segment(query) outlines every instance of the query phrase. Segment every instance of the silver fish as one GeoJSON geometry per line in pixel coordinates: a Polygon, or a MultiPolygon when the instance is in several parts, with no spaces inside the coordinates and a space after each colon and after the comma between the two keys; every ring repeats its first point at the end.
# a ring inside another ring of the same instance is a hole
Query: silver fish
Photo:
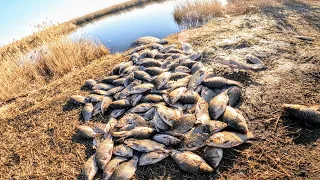
{"type": "Polygon", "coordinates": [[[149,94],[147,95],[143,97],[142,97],[141,101],[144,102],[155,103],[162,102],[163,100],[162,96],[155,94],[149,94]]]}
{"type": "Polygon", "coordinates": [[[86,79],[84,86],[85,86],[89,88],[93,88],[92,87],[97,84],[97,82],[93,79],[88,79],[87,81],[86,79]]]}
{"type": "Polygon", "coordinates": [[[152,80],[151,76],[147,73],[143,71],[138,70],[140,71],[136,71],[132,72],[134,73],[134,78],[137,79],[149,82],[153,81],[152,80]]]}
{"type": "Polygon", "coordinates": [[[154,118],[153,116],[152,123],[154,124],[158,131],[162,131],[161,130],[165,131],[170,129],[170,126],[164,122],[162,118],[161,118],[157,112],[156,110],[154,113],[154,118]]]}
{"type": "Polygon", "coordinates": [[[127,79],[126,77],[122,77],[122,78],[117,79],[113,81],[113,85],[116,86],[124,86],[124,84],[127,79]]]}
{"type": "Polygon", "coordinates": [[[174,72],[176,73],[172,73],[170,79],[170,80],[174,80],[174,81],[184,78],[191,75],[187,74],[189,73],[178,72],[174,72]]]}
{"type": "Polygon", "coordinates": [[[178,80],[174,83],[172,84],[170,90],[173,90],[180,87],[187,87],[188,84],[191,76],[190,75],[183,78],[178,80]]]}
{"type": "Polygon", "coordinates": [[[103,96],[95,94],[90,94],[86,96],[86,99],[90,102],[94,103],[99,102],[102,100],[103,96]]]}
{"type": "Polygon", "coordinates": [[[153,136],[153,140],[154,140],[167,146],[174,146],[180,143],[181,141],[181,140],[173,136],[165,134],[157,134],[153,136]]]}
{"type": "Polygon", "coordinates": [[[139,104],[134,107],[130,110],[130,112],[135,113],[143,113],[151,109],[154,105],[150,103],[143,103],[139,104]]]}
{"type": "Polygon", "coordinates": [[[212,167],[216,169],[219,164],[223,156],[223,149],[221,148],[217,148],[208,146],[208,147],[205,148],[203,155],[204,160],[212,167]]]}
{"type": "Polygon", "coordinates": [[[201,69],[204,69],[206,67],[202,64],[204,63],[198,62],[194,64],[191,68],[191,74],[193,74],[197,71],[201,69]]]}
{"type": "Polygon", "coordinates": [[[175,150],[170,151],[170,155],[177,165],[183,170],[190,173],[197,173],[212,172],[213,170],[213,168],[208,165],[201,157],[191,152],[187,151],[183,151],[183,152],[175,150]]]}
{"type": "Polygon", "coordinates": [[[203,86],[201,90],[201,97],[203,98],[208,102],[210,102],[212,98],[219,94],[220,92],[215,91],[205,86],[203,86]]]}
{"type": "Polygon", "coordinates": [[[141,140],[135,139],[128,139],[124,141],[125,144],[135,150],[141,152],[149,152],[157,150],[163,150],[165,149],[165,145],[159,143],[148,139],[141,140]]]}
{"type": "Polygon", "coordinates": [[[94,90],[108,90],[114,88],[114,86],[109,84],[99,83],[100,84],[96,84],[91,88],[94,90]]]}
{"type": "Polygon", "coordinates": [[[197,103],[196,106],[195,114],[196,116],[196,120],[197,118],[196,124],[206,124],[211,120],[209,114],[209,105],[205,99],[201,98],[200,98],[197,103]]]}
{"type": "Polygon", "coordinates": [[[177,109],[173,109],[165,106],[166,105],[158,104],[156,107],[157,114],[158,114],[165,123],[172,127],[175,122],[176,122],[182,117],[183,113],[183,112],[177,109]]]}
{"type": "Polygon", "coordinates": [[[194,91],[191,91],[189,90],[187,91],[183,94],[179,100],[179,102],[186,104],[196,104],[200,98],[199,94],[194,91]]]}
{"type": "Polygon", "coordinates": [[[154,81],[156,89],[159,89],[163,87],[169,80],[171,76],[171,73],[169,72],[164,72],[162,73],[156,77],[154,81]]]}
{"type": "Polygon", "coordinates": [[[106,96],[102,98],[100,105],[100,108],[103,115],[107,109],[108,110],[109,107],[112,102],[112,99],[109,97],[106,96]]]}
{"type": "Polygon", "coordinates": [[[184,53],[190,54],[193,53],[192,45],[188,43],[185,43],[181,42],[182,49],[184,53]]]}
{"type": "Polygon", "coordinates": [[[110,160],[112,156],[114,143],[112,139],[112,136],[109,134],[103,142],[97,147],[96,154],[96,161],[99,168],[103,170],[105,166],[110,160]]]}
{"type": "Polygon", "coordinates": [[[130,96],[130,103],[132,106],[136,106],[138,102],[142,99],[143,95],[141,94],[134,94],[130,96]]]}
{"type": "Polygon", "coordinates": [[[119,144],[121,145],[114,146],[113,150],[113,154],[118,156],[125,157],[132,157],[133,155],[133,149],[132,149],[129,147],[123,144],[119,144]]]}
{"type": "Polygon", "coordinates": [[[87,139],[91,139],[101,134],[95,132],[91,127],[83,125],[79,125],[77,129],[77,134],[81,137],[87,139]]]}
{"type": "Polygon", "coordinates": [[[189,57],[189,59],[195,61],[196,60],[200,60],[202,58],[203,52],[199,51],[197,52],[192,53],[189,57]]]}
{"type": "Polygon", "coordinates": [[[221,118],[221,122],[222,121],[228,124],[228,126],[237,131],[241,133],[245,133],[245,134],[249,131],[248,128],[245,118],[235,109],[229,106],[227,106],[226,109],[221,118]]]}
{"type": "Polygon", "coordinates": [[[212,135],[206,142],[207,145],[210,146],[221,148],[231,148],[239,145],[250,139],[254,138],[252,132],[248,132],[247,134],[237,133],[237,132],[221,131],[223,132],[219,132],[212,135]]]}
{"type": "Polygon", "coordinates": [[[135,127],[135,128],[129,131],[124,131],[114,132],[113,135],[114,137],[125,138],[134,137],[132,138],[143,139],[148,138],[152,136],[154,132],[154,129],[147,127],[135,127]]]}
{"type": "Polygon", "coordinates": [[[237,86],[242,87],[243,85],[239,82],[232,80],[227,79],[222,77],[210,77],[212,78],[208,78],[203,81],[203,84],[207,86],[207,87],[214,88],[223,88],[227,86],[237,86]]]}
{"type": "Polygon", "coordinates": [[[113,101],[110,105],[111,107],[116,109],[125,108],[131,107],[130,100],[126,99],[121,99],[119,100],[113,101]]]}
{"type": "Polygon", "coordinates": [[[178,148],[179,150],[190,151],[195,151],[205,146],[206,146],[206,140],[210,138],[210,134],[206,133],[194,133],[192,128],[187,134],[179,145],[178,148]]]}
{"type": "Polygon", "coordinates": [[[144,60],[140,65],[148,68],[149,67],[160,67],[161,65],[162,64],[158,61],[154,59],[147,59],[149,60],[144,60]]]}
{"type": "Polygon", "coordinates": [[[229,102],[228,103],[231,107],[235,107],[240,101],[242,96],[241,93],[242,95],[241,89],[237,86],[232,86],[234,87],[230,87],[227,91],[228,91],[227,94],[229,98],[229,102]]]}
{"type": "Polygon", "coordinates": [[[138,127],[146,127],[150,126],[149,122],[147,122],[144,118],[137,114],[136,114],[128,113],[130,114],[126,114],[120,119],[119,119],[116,125],[116,127],[120,128],[128,124],[135,124],[137,128],[138,127]]]}
{"type": "Polygon", "coordinates": [[[83,118],[85,121],[86,122],[90,120],[92,116],[93,111],[93,107],[92,103],[87,103],[84,107],[82,111],[82,114],[83,118]]]}
{"type": "Polygon", "coordinates": [[[134,175],[137,169],[137,166],[139,158],[136,156],[132,156],[134,157],[130,160],[126,162],[121,163],[115,170],[112,175],[110,179],[113,180],[130,180],[134,175]]]}
{"type": "Polygon", "coordinates": [[[187,67],[185,66],[179,66],[175,68],[175,72],[189,73],[192,71],[187,67]]]}
{"type": "Polygon", "coordinates": [[[120,163],[121,163],[128,160],[129,159],[125,157],[121,157],[115,156],[117,157],[112,158],[109,162],[105,167],[103,171],[103,180],[109,180],[111,177],[113,173],[120,163]]]}
{"type": "Polygon", "coordinates": [[[115,109],[111,111],[110,116],[112,118],[117,118],[124,114],[126,111],[126,109],[115,109]]]}
{"type": "Polygon", "coordinates": [[[226,108],[229,100],[229,97],[227,95],[227,91],[224,91],[220,93],[220,94],[216,96],[210,101],[209,106],[209,114],[211,119],[214,120],[218,119],[225,111],[226,108]]]}
{"type": "Polygon", "coordinates": [[[166,152],[164,152],[160,150],[156,150],[151,152],[145,153],[143,153],[140,157],[139,162],[139,166],[141,166],[155,164],[168,157],[170,155],[166,152]]]}
{"type": "Polygon", "coordinates": [[[71,101],[75,103],[86,104],[87,102],[86,98],[80,95],[72,95],[70,98],[71,101]]]}
{"type": "Polygon", "coordinates": [[[101,82],[102,83],[108,84],[112,84],[114,80],[118,79],[119,78],[121,77],[117,75],[110,75],[112,76],[107,76],[102,79],[101,82]]]}
{"type": "Polygon", "coordinates": [[[145,84],[140,84],[133,87],[128,91],[128,94],[138,94],[143,93],[154,88],[154,85],[149,83],[143,83],[145,84]]]}
{"type": "Polygon", "coordinates": [[[159,67],[148,67],[150,68],[146,68],[145,71],[146,72],[150,75],[152,76],[156,76],[166,71],[164,70],[166,69],[163,69],[159,67]]]}
{"type": "Polygon", "coordinates": [[[197,86],[201,84],[204,80],[206,75],[206,71],[204,69],[200,69],[198,70],[192,75],[188,84],[188,89],[191,90],[195,90],[197,86]]]}
{"type": "Polygon", "coordinates": [[[196,121],[195,115],[191,114],[187,114],[189,115],[185,115],[182,117],[175,123],[170,131],[166,131],[166,134],[173,134],[171,135],[183,134],[189,131],[194,125],[196,121]]]}
{"type": "Polygon", "coordinates": [[[96,174],[98,170],[98,168],[95,157],[95,154],[93,155],[87,160],[83,166],[82,171],[83,176],[84,174],[85,179],[92,180],[96,174]]]}
{"type": "Polygon", "coordinates": [[[168,94],[170,99],[170,103],[173,104],[175,104],[187,90],[187,88],[185,87],[180,87],[178,88],[177,88],[172,91],[168,94]]]}
{"type": "Polygon", "coordinates": [[[315,128],[320,127],[320,105],[307,106],[303,105],[291,104],[283,104],[282,107],[286,113],[287,112],[290,115],[296,118],[300,121],[305,124],[307,128],[315,128]]]}

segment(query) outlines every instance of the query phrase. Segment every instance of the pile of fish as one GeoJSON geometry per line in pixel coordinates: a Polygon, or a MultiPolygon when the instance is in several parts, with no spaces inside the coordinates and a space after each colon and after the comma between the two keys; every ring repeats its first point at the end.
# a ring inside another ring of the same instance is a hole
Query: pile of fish
{"type": "Polygon", "coordinates": [[[217,76],[209,70],[199,61],[202,57],[202,52],[194,51],[189,43],[182,43],[180,48],[176,45],[166,45],[155,43],[136,47],[129,55],[129,61],[121,63],[115,66],[110,74],[102,79],[99,83],[92,79],[86,81],[85,86],[92,89],[92,93],[84,97],[79,95],[70,96],[73,102],[83,104],[82,114],[85,124],[78,127],[77,132],[80,137],[87,139],[93,139],[93,144],[96,151],[85,163],[83,169],[83,175],[88,179],[93,179],[99,168],[102,170],[104,179],[132,179],[138,166],[154,164],[170,156],[176,164],[183,170],[192,173],[212,172],[218,166],[223,155],[223,149],[237,146],[254,137],[249,130],[244,117],[240,111],[235,108],[241,100],[242,84],[236,81],[217,76]],[[104,116],[107,121],[94,123],[94,127],[90,127],[87,122],[94,116],[98,114],[104,116]]]}

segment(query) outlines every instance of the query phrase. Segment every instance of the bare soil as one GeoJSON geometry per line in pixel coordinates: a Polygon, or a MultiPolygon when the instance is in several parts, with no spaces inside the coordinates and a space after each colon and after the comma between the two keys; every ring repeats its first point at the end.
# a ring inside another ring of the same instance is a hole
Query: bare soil
{"type": "MultiPolygon", "coordinates": [[[[214,173],[208,174],[190,174],[182,171],[168,158],[157,164],[139,168],[134,179],[318,179],[320,175],[320,129],[308,129],[294,119],[288,117],[282,113],[281,107],[282,103],[293,103],[309,105],[320,103],[320,3],[316,1],[310,5],[299,2],[289,1],[280,7],[263,9],[260,13],[231,17],[218,18],[201,27],[179,33],[168,37],[171,43],[186,41],[192,44],[197,49],[205,51],[204,63],[219,75],[245,83],[243,102],[239,108],[246,116],[249,127],[258,139],[250,144],[244,144],[236,148],[226,150],[221,163],[214,173]],[[232,69],[215,61],[216,57],[224,57],[229,56],[242,61],[247,53],[253,54],[261,58],[267,66],[266,70],[257,72],[232,69]],[[298,39],[295,35],[303,35],[313,37],[314,41],[306,41],[298,39]]],[[[68,101],[69,96],[75,94],[88,94],[81,87],[84,81],[89,78],[100,79],[109,72],[114,65],[126,59],[124,54],[109,55],[67,75],[45,87],[0,107],[0,179],[75,179],[80,178],[81,167],[88,157],[94,153],[90,141],[80,140],[75,133],[75,129],[81,122],[79,116],[81,107],[72,105],[68,101]]],[[[104,117],[98,116],[92,121],[104,121],[104,117]]],[[[96,178],[101,178],[100,172],[96,178]]]]}

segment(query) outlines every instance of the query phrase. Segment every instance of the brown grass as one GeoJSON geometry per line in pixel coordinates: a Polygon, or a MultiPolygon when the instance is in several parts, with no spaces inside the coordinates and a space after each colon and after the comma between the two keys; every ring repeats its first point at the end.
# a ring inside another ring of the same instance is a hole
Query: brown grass
{"type": "Polygon", "coordinates": [[[86,65],[91,61],[101,57],[109,52],[106,48],[95,44],[94,42],[88,39],[82,39],[75,41],[70,40],[67,36],[59,35],[59,38],[52,34],[52,30],[38,33],[33,36],[37,43],[35,44],[27,41],[32,38],[26,38],[15,43],[10,44],[5,47],[1,48],[2,54],[0,65],[0,102],[5,101],[39,88],[45,85],[49,82],[63,76],[69,72],[78,68],[86,65]]]}
{"type": "Polygon", "coordinates": [[[237,15],[244,14],[252,12],[256,12],[263,8],[267,6],[274,6],[278,4],[279,0],[229,0],[227,5],[223,6],[218,0],[203,0],[199,1],[189,0],[183,3],[176,6],[174,12],[174,18],[180,25],[188,27],[193,27],[201,25],[207,22],[211,19],[215,17],[220,17],[224,15],[237,15]]]}

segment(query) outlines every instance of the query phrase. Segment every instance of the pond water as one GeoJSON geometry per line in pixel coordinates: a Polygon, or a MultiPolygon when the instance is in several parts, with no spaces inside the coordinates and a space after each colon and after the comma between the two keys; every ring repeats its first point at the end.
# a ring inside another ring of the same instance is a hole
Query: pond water
{"type": "Polygon", "coordinates": [[[175,4],[183,2],[185,0],[173,0],[169,1],[155,2],[142,7],[138,7],[118,13],[112,15],[108,15],[93,22],[87,24],[80,28],[71,35],[73,37],[88,37],[99,41],[113,52],[121,52],[127,50],[132,42],[136,39],[143,36],[152,36],[160,38],[163,38],[169,35],[180,31],[179,27],[176,23],[173,17],[173,12],[175,4]]]}
{"type": "MultiPolygon", "coordinates": [[[[182,28],[178,25],[173,16],[174,10],[175,5],[185,2],[187,0],[164,0],[162,1],[155,1],[150,3],[146,5],[140,6],[105,16],[99,19],[89,23],[79,28],[73,33],[71,35],[72,38],[87,37],[100,42],[111,50],[112,53],[121,52],[127,50],[132,42],[138,38],[144,36],[153,36],[161,39],[166,37],[171,34],[179,32],[182,28]]],[[[225,0],[219,0],[224,5],[227,1],[225,0]]]]}

